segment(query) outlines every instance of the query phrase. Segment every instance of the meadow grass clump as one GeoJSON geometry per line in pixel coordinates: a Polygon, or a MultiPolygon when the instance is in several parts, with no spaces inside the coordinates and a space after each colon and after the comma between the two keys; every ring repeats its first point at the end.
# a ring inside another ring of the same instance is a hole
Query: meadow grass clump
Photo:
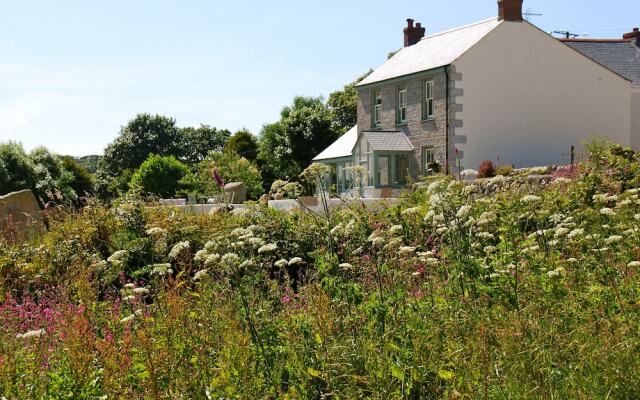
{"type": "Polygon", "coordinates": [[[499,175],[487,183],[496,187],[491,196],[481,195],[476,186],[449,178],[431,178],[428,187],[407,194],[401,202],[373,213],[352,204],[327,216],[304,213],[287,214],[259,206],[237,215],[188,216],[168,208],[153,208],[131,196],[110,207],[95,203],[52,224],[51,231],[36,241],[18,246],[0,246],[0,392],[5,398],[300,399],[338,398],[409,399],[517,399],[596,398],[625,399],[640,398],[639,274],[640,262],[640,163],[637,155],[606,148],[595,148],[590,161],[557,175],[547,188],[507,187],[499,175]]]}

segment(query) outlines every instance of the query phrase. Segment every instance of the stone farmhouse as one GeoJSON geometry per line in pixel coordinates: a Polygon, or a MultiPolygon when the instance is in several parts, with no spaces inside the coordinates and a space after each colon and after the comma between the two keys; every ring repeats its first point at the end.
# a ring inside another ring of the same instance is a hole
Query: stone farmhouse
{"type": "Polygon", "coordinates": [[[351,181],[348,166],[361,165],[368,171],[362,182],[365,187],[388,188],[404,186],[408,177],[417,178],[439,167],[444,171],[475,168],[485,159],[521,167],[570,163],[572,145],[579,152],[584,142],[595,136],[606,137],[624,146],[640,147],[640,33],[637,28],[619,40],[559,40],[523,19],[522,0],[498,0],[498,17],[425,37],[426,28],[410,19],[404,31],[404,47],[358,85],[358,124],[313,160],[332,165],[332,180],[339,192],[347,190],[351,181]]]}

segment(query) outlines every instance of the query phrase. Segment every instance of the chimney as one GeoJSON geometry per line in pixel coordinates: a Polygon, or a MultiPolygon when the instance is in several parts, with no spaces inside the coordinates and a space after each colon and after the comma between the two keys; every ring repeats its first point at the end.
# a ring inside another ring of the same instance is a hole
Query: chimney
{"type": "Polygon", "coordinates": [[[632,41],[633,42],[639,47],[640,47],[640,31],[638,27],[634,28],[632,32],[624,34],[623,39],[632,41]]]}
{"type": "Polygon", "coordinates": [[[424,36],[426,32],[426,29],[422,27],[421,23],[417,23],[414,27],[414,19],[407,19],[407,26],[404,30],[404,47],[408,47],[418,43],[424,36]]]}
{"type": "Polygon", "coordinates": [[[498,0],[499,16],[499,20],[502,21],[522,22],[523,20],[522,10],[523,0],[498,0]]]}

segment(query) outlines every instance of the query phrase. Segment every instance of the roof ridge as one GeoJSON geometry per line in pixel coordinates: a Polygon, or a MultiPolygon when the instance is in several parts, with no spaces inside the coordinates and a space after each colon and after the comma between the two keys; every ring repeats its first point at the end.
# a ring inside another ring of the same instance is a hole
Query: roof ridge
{"type": "Polygon", "coordinates": [[[570,39],[562,38],[557,39],[562,42],[568,43],[575,42],[598,43],[630,43],[633,41],[630,39],[597,39],[599,38],[590,39],[568,38],[570,39]]]}
{"type": "Polygon", "coordinates": [[[439,36],[465,29],[475,26],[483,24],[494,21],[498,18],[497,17],[493,17],[488,19],[487,19],[473,23],[462,26],[433,34],[424,37],[420,40],[422,41],[439,36]]]}

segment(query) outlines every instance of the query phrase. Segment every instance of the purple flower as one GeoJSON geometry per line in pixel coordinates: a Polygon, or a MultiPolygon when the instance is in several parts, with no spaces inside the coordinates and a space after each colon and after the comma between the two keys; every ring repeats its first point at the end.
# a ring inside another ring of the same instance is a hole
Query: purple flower
{"type": "Polygon", "coordinates": [[[217,169],[218,168],[214,169],[213,175],[217,185],[221,188],[224,188],[225,183],[224,182],[217,169]]]}

